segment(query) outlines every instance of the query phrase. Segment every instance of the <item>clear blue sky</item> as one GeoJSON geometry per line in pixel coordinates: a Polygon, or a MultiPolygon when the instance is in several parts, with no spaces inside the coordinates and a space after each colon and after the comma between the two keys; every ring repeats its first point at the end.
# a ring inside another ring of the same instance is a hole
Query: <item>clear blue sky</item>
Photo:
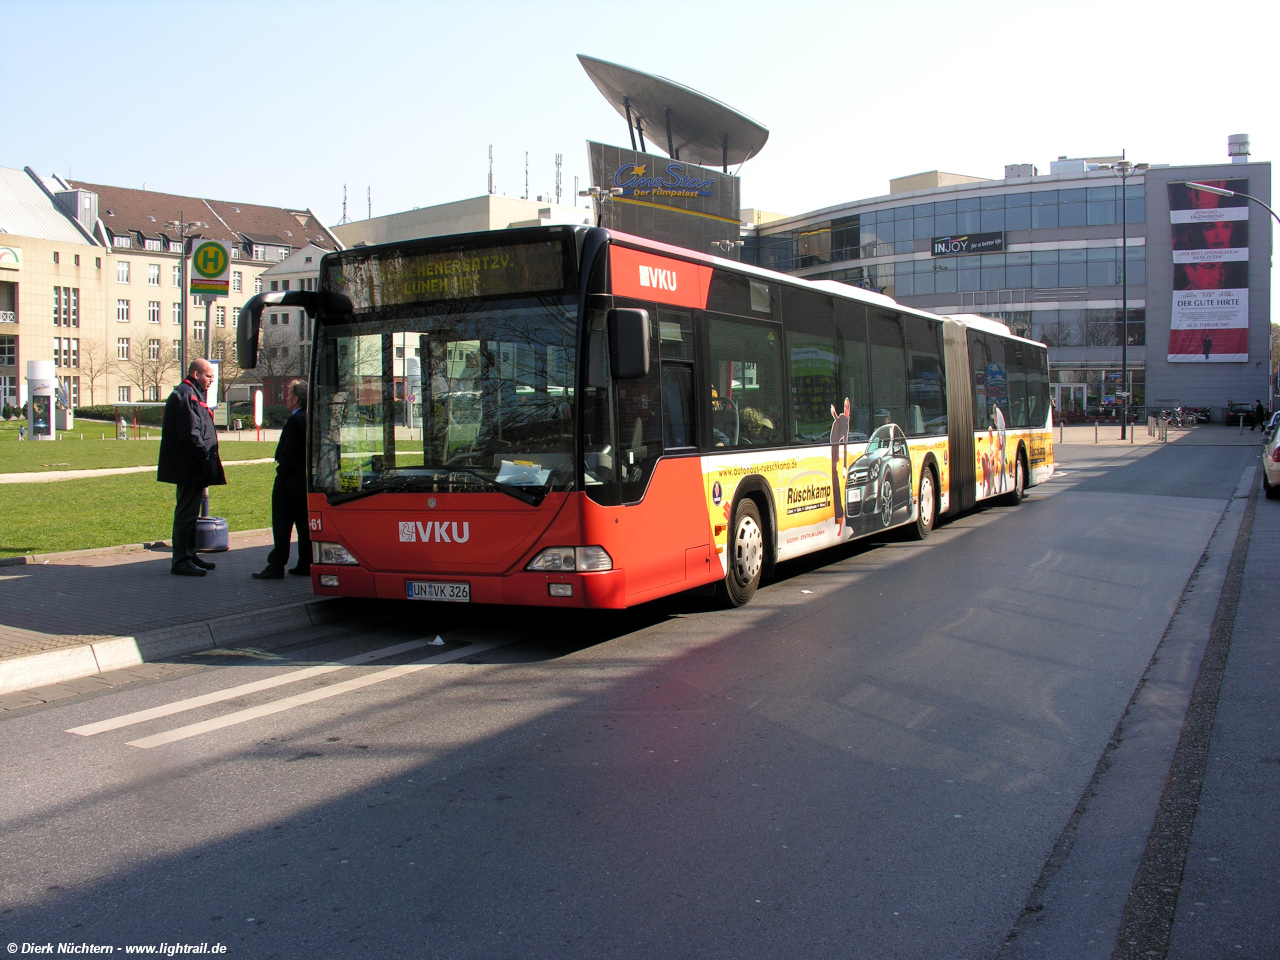
{"type": "Polygon", "coordinates": [[[495,146],[497,191],[518,197],[524,191],[524,154],[529,151],[532,195],[552,191],[555,153],[563,153],[566,198],[576,175],[587,181],[586,139],[626,143],[626,126],[597,92],[574,57],[581,52],[660,74],[721,99],[770,128],[770,143],[742,169],[744,205],[791,213],[887,192],[889,177],[935,169],[999,178],[1006,162],[1033,162],[1045,171],[1053,158],[1120,153],[1136,161],[1179,163],[1225,161],[1228,134],[1250,133],[1256,160],[1270,160],[1278,140],[1272,4],[1153,2],[752,2],[380,2],[65,2],[0,0],[0,164],[105,183],[315,210],[328,224],[339,220],[344,182],[353,219],[365,216],[368,187],[375,215],[484,194],[489,146],[495,146]]]}

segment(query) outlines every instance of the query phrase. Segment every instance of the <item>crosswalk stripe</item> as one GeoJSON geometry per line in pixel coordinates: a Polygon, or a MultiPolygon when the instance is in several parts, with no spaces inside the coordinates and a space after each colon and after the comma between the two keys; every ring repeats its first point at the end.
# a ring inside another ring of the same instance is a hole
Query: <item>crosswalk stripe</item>
{"type": "Polygon", "coordinates": [[[474,644],[443,653],[414,663],[395,666],[373,673],[297,695],[129,742],[127,745],[142,749],[149,749],[242,723],[416,672],[441,664],[477,654],[511,642],[513,637],[474,644]]]}
{"type": "Polygon", "coordinates": [[[203,695],[72,728],[65,732],[84,736],[90,736],[127,726],[194,709],[214,703],[300,681],[418,649],[431,643],[429,639],[420,639],[383,648],[341,660],[336,663],[309,667],[203,695]]]}

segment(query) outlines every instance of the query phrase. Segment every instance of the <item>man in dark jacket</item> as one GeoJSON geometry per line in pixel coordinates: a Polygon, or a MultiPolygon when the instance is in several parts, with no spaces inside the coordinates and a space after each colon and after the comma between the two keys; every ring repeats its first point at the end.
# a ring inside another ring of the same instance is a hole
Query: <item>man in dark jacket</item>
{"type": "Polygon", "coordinates": [[[251,575],[256,579],[282,579],[289,556],[292,531],[296,527],[298,535],[298,562],[288,573],[303,576],[310,576],[311,555],[306,498],[306,409],[308,386],[305,381],[296,381],[290,386],[287,398],[291,413],[282,430],[275,455],[278,465],[272,493],[272,523],[274,546],[267,559],[267,566],[261,571],[251,575]]]}
{"type": "Polygon", "coordinates": [[[203,576],[216,565],[201,559],[196,553],[197,521],[206,487],[226,484],[225,474],[219,457],[217,435],[212,415],[206,401],[206,393],[214,375],[212,364],[203,359],[195,359],[189,366],[186,378],[173,390],[166,403],[163,420],[157,481],[176,484],[176,502],[173,526],[171,573],[184,576],[203,576]]]}

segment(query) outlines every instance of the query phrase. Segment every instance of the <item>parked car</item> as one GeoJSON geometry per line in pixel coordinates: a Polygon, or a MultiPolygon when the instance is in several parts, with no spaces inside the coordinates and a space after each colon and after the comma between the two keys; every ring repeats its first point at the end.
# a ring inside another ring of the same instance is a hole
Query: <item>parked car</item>
{"type": "Polygon", "coordinates": [[[913,494],[912,466],[904,432],[895,422],[878,427],[870,436],[865,453],[848,468],[846,491],[846,523],[858,535],[889,527],[896,521],[904,521],[910,516],[913,494]]]}
{"type": "Polygon", "coordinates": [[[1277,424],[1280,417],[1278,412],[1272,419],[1267,436],[1263,457],[1263,464],[1264,468],[1262,482],[1267,499],[1280,499],[1280,429],[1277,424]]]}
{"type": "Polygon", "coordinates": [[[1252,416],[1253,404],[1246,402],[1233,402],[1229,403],[1226,419],[1226,425],[1236,425],[1240,423],[1242,419],[1246,423],[1250,422],[1252,416]]]}

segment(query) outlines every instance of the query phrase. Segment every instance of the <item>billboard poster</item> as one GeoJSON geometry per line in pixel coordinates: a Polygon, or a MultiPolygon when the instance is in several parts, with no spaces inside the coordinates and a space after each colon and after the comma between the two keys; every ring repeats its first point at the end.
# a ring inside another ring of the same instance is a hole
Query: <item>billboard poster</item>
{"type": "MultiPolygon", "coordinates": [[[[1168,184],[1173,245],[1174,280],[1168,362],[1243,362],[1248,360],[1249,306],[1248,273],[1249,250],[1248,235],[1249,215],[1248,200],[1240,196],[1226,197],[1188,188],[1186,183],[1168,184]]],[[[1238,192],[1248,193],[1248,179],[1202,181],[1210,185],[1238,192]]]]}

